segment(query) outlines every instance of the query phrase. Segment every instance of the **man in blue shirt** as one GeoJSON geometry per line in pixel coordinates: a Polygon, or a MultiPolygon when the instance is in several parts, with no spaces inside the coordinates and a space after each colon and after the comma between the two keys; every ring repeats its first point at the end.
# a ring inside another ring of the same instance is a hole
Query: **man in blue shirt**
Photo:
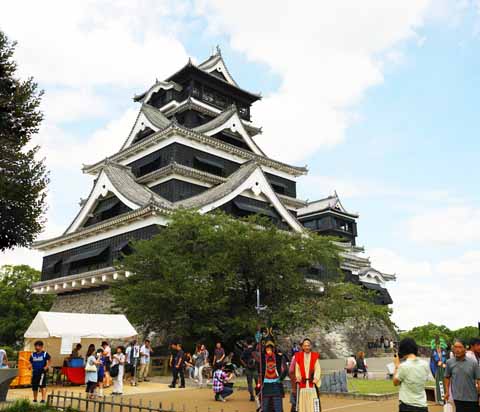
{"type": "Polygon", "coordinates": [[[37,402],[38,394],[38,390],[41,389],[42,397],[41,403],[45,403],[46,396],[47,376],[51,358],[49,354],[43,350],[44,345],[42,341],[36,341],[34,344],[35,350],[30,357],[30,366],[32,370],[32,388],[33,392],[34,402],[37,402]]]}

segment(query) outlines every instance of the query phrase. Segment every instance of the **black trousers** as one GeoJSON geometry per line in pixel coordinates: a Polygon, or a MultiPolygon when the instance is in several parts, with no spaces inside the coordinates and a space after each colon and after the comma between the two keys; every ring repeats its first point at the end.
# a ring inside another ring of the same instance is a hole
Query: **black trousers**
{"type": "Polygon", "coordinates": [[[180,378],[180,385],[181,387],[185,387],[185,379],[184,368],[182,367],[179,368],[173,367],[172,370],[173,377],[171,386],[175,387],[177,382],[178,378],[180,378]]]}
{"type": "Polygon", "coordinates": [[[455,400],[454,402],[455,404],[456,412],[479,412],[480,408],[478,402],[473,402],[461,401],[455,400]]]}
{"type": "Polygon", "coordinates": [[[400,402],[400,404],[399,409],[398,407],[399,412],[428,412],[428,408],[427,407],[423,408],[417,407],[419,406],[407,405],[406,403],[400,402]]]}

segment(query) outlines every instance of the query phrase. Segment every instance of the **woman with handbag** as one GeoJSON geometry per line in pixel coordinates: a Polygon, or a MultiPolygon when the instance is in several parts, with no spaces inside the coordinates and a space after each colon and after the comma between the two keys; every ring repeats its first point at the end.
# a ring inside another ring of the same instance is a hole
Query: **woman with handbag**
{"type": "Polygon", "coordinates": [[[97,385],[98,379],[97,366],[99,363],[95,355],[95,345],[90,345],[87,352],[86,357],[85,370],[86,376],[85,380],[86,384],[86,392],[88,393],[88,397],[92,400],[95,396],[95,390],[97,385]]]}
{"type": "Polygon", "coordinates": [[[123,346],[116,347],[116,352],[113,356],[112,365],[110,373],[113,379],[113,390],[112,395],[123,395],[123,385],[124,367],[126,359],[124,352],[125,350],[123,346]]]}
{"type": "Polygon", "coordinates": [[[428,412],[427,400],[425,389],[425,383],[429,380],[430,374],[429,365],[424,361],[418,358],[418,347],[415,341],[410,338],[405,338],[400,342],[398,356],[396,353],[394,360],[395,368],[393,382],[395,386],[400,386],[399,399],[399,412],[428,412]]]}

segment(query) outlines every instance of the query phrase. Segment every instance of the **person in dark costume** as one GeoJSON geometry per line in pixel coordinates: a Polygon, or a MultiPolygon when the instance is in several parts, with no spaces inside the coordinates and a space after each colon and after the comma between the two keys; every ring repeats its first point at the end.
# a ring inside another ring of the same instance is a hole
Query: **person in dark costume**
{"type": "Polygon", "coordinates": [[[259,384],[257,387],[262,412],[283,412],[283,400],[284,394],[283,381],[288,373],[288,369],[283,357],[275,352],[275,345],[272,340],[265,343],[265,349],[262,355],[261,364],[261,372],[259,375],[259,384]]]}

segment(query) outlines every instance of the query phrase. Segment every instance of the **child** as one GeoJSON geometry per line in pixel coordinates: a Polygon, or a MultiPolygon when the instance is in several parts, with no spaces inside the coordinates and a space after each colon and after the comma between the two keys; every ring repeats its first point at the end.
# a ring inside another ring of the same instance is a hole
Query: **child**
{"type": "Polygon", "coordinates": [[[103,354],[103,349],[101,348],[96,351],[97,357],[98,366],[97,371],[97,376],[98,380],[97,384],[98,392],[98,396],[103,396],[103,383],[105,376],[105,366],[106,360],[104,355],[103,354]]]}
{"type": "Polygon", "coordinates": [[[45,403],[46,396],[47,378],[47,373],[50,365],[51,359],[50,355],[43,350],[44,345],[42,341],[35,341],[34,346],[35,350],[30,357],[30,369],[32,369],[32,378],[31,383],[33,392],[34,402],[37,402],[38,395],[38,391],[40,388],[42,398],[41,403],[45,403]]]}

